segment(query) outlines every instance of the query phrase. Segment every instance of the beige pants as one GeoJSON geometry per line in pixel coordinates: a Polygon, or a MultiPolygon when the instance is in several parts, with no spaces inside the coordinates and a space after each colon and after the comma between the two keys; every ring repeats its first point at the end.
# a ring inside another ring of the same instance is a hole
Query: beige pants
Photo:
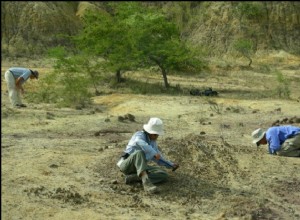
{"type": "Polygon", "coordinates": [[[5,74],[5,79],[7,83],[7,87],[10,101],[13,106],[17,105],[18,104],[22,104],[19,88],[18,90],[16,86],[16,81],[11,72],[10,71],[6,71],[5,74]]]}
{"type": "Polygon", "coordinates": [[[294,157],[300,157],[300,134],[299,134],[295,136],[286,140],[282,145],[281,149],[278,152],[277,150],[277,155],[281,156],[294,157]]]}
{"type": "Polygon", "coordinates": [[[168,177],[168,173],[159,167],[155,166],[149,166],[147,163],[144,152],[140,150],[137,150],[129,156],[129,157],[119,164],[120,169],[125,175],[136,174],[139,176],[143,171],[147,171],[148,175],[149,178],[152,183],[158,183],[166,181],[168,177]]]}

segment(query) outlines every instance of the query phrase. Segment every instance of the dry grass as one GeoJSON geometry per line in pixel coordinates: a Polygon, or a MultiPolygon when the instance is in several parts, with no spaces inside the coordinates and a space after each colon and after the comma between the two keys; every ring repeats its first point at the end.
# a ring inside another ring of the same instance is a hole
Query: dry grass
{"type": "MultiPolygon", "coordinates": [[[[125,219],[209,219],[298,219],[300,215],[299,172],[300,160],[296,158],[287,158],[268,155],[266,148],[256,149],[251,142],[251,132],[258,127],[267,128],[275,121],[299,115],[299,103],[295,100],[276,99],[272,97],[258,98],[254,91],[258,88],[263,92],[267,92],[274,76],[270,73],[263,73],[256,71],[256,61],[252,70],[241,70],[239,61],[226,61],[230,68],[222,68],[223,61],[211,60],[211,72],[206,76],[185,77],[169,76],[170,83],[177,83],[186,88],[211,86],[215,89],[224,91],[217,97],[204,97],[185,95],[172,96],[164,94],[140,95],[119,92],[93,97],[94,105],[86,109],[56,108],[53,104],[29,103],[26,109],[12,109],[9,104],[4,82],[2,77],[2,141],[1,147],[2,167],[2,211],[1,215],[3,219],[125,219]],[[180,168],[174,172],[170,172],[170,179],[167,183],[159,185],[162,193],[151,196],[144,193],[141,185],[124,185],[124,178],[116,166],[116,162],[134,131],[140,130],[145,122],[154,115],[164,120],[165,135],[160,137],[158,142],[166,158],[180,163],[180,168]],[[119,121],[118,118],[130,113],[135,116],[135,121],[119,121]],[[246,93],[248,98],[243,100],[246,93]]],[[[127,76],[154,83],[163,79],[155,73],[146,75],[137,72],[127,76]]],[[[292,97],[299,97],[299,86],[291,83],[292,97]]],[[[278,68],[285,74],[285,66],[293,66],[287,58],[278,68]]],[[[288,71],[287,78],[296,79],[298,69],[288,71]]],[[[24,87],[28,89],[34,89],[36,81],[28,81],[24,87]]],[[[41,77],[51,70],[43,66],[36,67],[43,72],[41,77]]],[[[2,68],[2,76],[6,68],[15,64],[7,61],[2,68]]],[[[268,62],[260,58],[261,63],[267,65],[272,59],[268,57],[268,62]]],[[[27,63],[19,63],[30,67],[27,63]]]]}

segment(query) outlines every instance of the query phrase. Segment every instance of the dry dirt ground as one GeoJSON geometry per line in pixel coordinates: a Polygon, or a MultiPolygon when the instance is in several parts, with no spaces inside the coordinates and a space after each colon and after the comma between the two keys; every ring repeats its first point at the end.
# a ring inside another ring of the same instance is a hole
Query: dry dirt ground
{"type": "MultiPolygon", "coordinates": [[[[280,124],[291,124],[299,126],[300,107],[299,102],[299,59],[292,63],[281,63],[282,71],[297,81],[291,87],[293,98],[289,100],[269,98],[238,99],[225,92],[226,88],[253,91],[257,88],[252,79],[258,80],[260,89],[270,89],[270,85],[262,83],[269,76],[253,70],[250,81],[237,75],[237,71],[233,70],[227,72],[219,67],[219,75],[198,79],[168,78],[171,82],[188,84],[193,82],[193,86],[209,85],[216,89],[222,88],[224,92],[217,97],[209,98],[197,96],[138,95],[117,93],[95,97],[93,107],[80,110],[68,108],[57,108],[50,104],[37,104],[25,102],[29,107],[22,109],[12,109],[9,104],[3,75],[6,69],[15,63],[2,64],[1,121],[1,215],[3,220],[39,220],[43,219],[68,220],[137,219],[201,219],[205,220],[238,219],[300,219],[300,159],[268,155],[266,145],[258,149],[251,143],[251,132],[258,127],[267,128],[278,119],[280,124]],[[170,178],[168,182],[159,185],[160,194],[147,195],[140,184],[125,185],[123,176],[116,165],[119,156],[133,133],[141,128],[152,116],[161,117],[165,126],[165,135],[158,138],[158,142],[166,158],[179,163],[181,167],[174,172],[170,171],[170,178]],[[128,114],[134,115],[134,120],[125,119],[128,114]]],[[[25,87],[34,86],[36,82],[30,81],[25,87]]]]}

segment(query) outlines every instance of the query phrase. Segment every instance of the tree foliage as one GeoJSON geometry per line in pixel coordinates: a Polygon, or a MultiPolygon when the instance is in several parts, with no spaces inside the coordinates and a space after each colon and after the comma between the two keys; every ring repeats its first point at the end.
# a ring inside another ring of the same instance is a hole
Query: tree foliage
{"type": "Polygon", "coordinates": [[[92,95],[89,89],[90,87],[94,87],[96,96],[99,92],[97,89],[97,82],[102,78],[101,62],[83,53],[78,54],[70,56],[70,53],[61,47],[57,47],[49,50],[49,57],[55,59],[54,70],[52,73],[47,74],[44,78],[40,83],[41,87],[33,99],[42,101],[47,102],[54,102],[61,106],[70,106],[83,107],[90,103],[90,98],[92,95]]]}
{"type": "Polygon", "coordinates": [[[195,52],[194,54],[180,38],[180,32],[174,23],[168,20],[160,10],[143,7],[140,2],[121,2],[116,3],[110,3],[112,10],[112,15],[89,12],[84,18],[85,24],[83,32],[76,38],[78,45],[82,50],[86,50],[90,53],[101,56],[105,59],[105,65],[110,69],[116,71],[117,81],[120,81],[120,71],[130,70],[143,67],[145,68],[156,65],[161,69],[165,87],[169,87],[167,76],[170,70],[196,69],[200,69],[204,66],[197,58],[195,52]]]}
{"type": "Polygon", "coordinates": [[[112,15],[94,12],[87,13],[84,17],[84,30],[77,36],[74,39],[80,51],[84,51],[91,55],[96,56],[102,56],[105,60],[102,67],[109,71],[114,71],[116,74],[116,78],[117,82],[121,82],[121,76],[120,74],[121,70],[125,71],[134,68],[136,65],[136,61],[138,58],[134,45],[134,36],[131,35],[132,31],[132,27],[128,25],[125,19],[123,19],[130,8],[127,8],[127,10],[120,11],[116,10],[116,14],[112,15]]]}
{"type": "Polygon", "coordinates": [[[252,19],[258,19],[264,16],[263,4],[260,2],[239,2],[237,5],[237,11],[240,15],[240,20],[242,17],[246,17],[246,18],[251,20],[252,19]]]}
{"type": "Polygon", "coordinates": [[[253,45],[251,41],[246,39],[239,39],[239,40],[235,42],[234,47],[235,49],[248,59],[249,59],[249,63],[248,66],[250,67],[252,63],[251,54],[253,49],[253,45]]]}
{"type": "MultiPolygon", "coordinates": [[[[167,76],[171,71],[190,71],[201,70],[203,63],[199,61],[196,53],[189,48],[184,41],[180,40],[180,32],[174,23],[168,20],[161,11],[143,7],[141,2],[111,2],[107,5],[111,8],[110,13],[100,13],[94,10],[87,13],[83,16],[84,26],[82,32],[72,38],[75,48],[68,52],[64,48],[56,47],[49,51],[50,56],[55,59],[54,72],[50,77],[49,83],[55,83],[55,91],[51,91],[42,95],[44,97],[53,92],[57,97],[56,102],[66,105],[77,105],[83,106],[88,103],[91,96],[89,88],[93,86],[96,94],[100,94],[97,88],[97,84],[103,77],[105,72],[115,72],[117,82],[121,82],[121,72],[141,68],[149,68],[156,65],[160,68],[163,77],[165,88],[169,88],[167,76]]],[[[51,100],[56,97],[51,96],[51,100]]]]}

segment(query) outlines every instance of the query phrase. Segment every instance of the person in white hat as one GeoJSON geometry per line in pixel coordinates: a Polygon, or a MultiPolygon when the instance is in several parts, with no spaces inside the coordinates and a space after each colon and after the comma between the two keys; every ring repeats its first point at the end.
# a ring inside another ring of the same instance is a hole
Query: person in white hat
{"type": "Polygon", "coordinates": [[[10,67],[5,73],[5,79],[7,83],[7,86],[9,98],[11,103],[13,107],[18,108],[26,107],[26,105],[22,103],[20,93],[24,94],[24,90],[23,85],[29,78],[32,79],[38,79],[39,75],[39,72],[35,70],[34,71],[30,69],[21,67],[10,67]]]}
{"type": "Polygon", "coordinates": [[[260,128],[252,132],[253,143],[257,145],[258,148],[258,146],[268,144],[268,150],[270,154],[275,154],[280,156],[295,157],[300,157],[300,127],[290,126],[292,125],[287,125],[285,126],[279,126],[271,127],[265,131],[264,131],[260,128]]]}
{"type": "Polygon", "coordinates": [[[135,182],[142,181],[144,190],[150,193],[155,193],[158,191],[156,186],[153,184],[165,181],[168,177],[168,173],[159,166],[152,166],[148,165],[148,161],[153,161],[159,165],[170,169],[175,170],[179,167],[179,165],[165,159],[162,154],[159,150],[156,141],[159,136],[164,134],[163,127],[163,123],[161,119],[154,117],[148,121],[148,123],[143,125],[143,130],[136,132],[131,138],[123,154],[117,164],[120,169],[125,175],[125,183],[130,184],[135,182]]]}

